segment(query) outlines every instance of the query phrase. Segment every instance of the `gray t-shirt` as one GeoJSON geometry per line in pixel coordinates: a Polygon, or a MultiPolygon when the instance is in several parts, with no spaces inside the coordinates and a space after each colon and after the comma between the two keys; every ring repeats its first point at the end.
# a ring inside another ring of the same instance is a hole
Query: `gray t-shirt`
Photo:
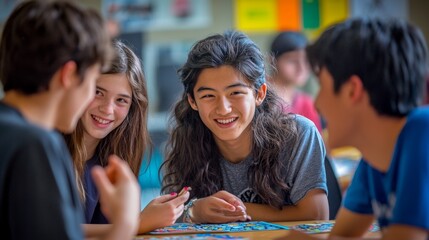
{"type": "MultiPolygon", "coordinates": [[[[298,137],[295,146],[284,146],[284,151],[279,155],[285,162],[290,160],[289,167],[288,172],[284,172],[284,181],[290,187],[290,191],[284,201],[284,205],[296,205],[306,194],[309,190],[316,189],[321,189],[327,192],[326,176],[324,166],[324,160],[326,153],[323,141],[318,131],[313,122],[302,116],[296,115],[297,128],[298,132],[298,137]]],[[[248,169],[252,161],[251,156],[238,163],[232,163],[222,158],[220,162],[223,180],[223,189],[239,197],[243,202],[258,203],[262,203],[261,197],[249,186],[248,175],[248,169]]]]}

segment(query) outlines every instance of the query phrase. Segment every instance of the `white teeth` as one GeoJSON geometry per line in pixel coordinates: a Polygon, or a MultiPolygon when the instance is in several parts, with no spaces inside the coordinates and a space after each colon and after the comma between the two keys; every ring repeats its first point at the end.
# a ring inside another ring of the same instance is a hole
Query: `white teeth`
{"type": "Polygon", "coordinates": [[[236,119],[234,118],[230,118],[232,119],[228,119],[218,120],[220,119],[216,120],[216,121],[222,124],[227,124],[232,122],[236,119]]]}
{"type": "Polygon", "coordinates": [[[99,118],[95,116],[91,116],[93,117],[93,119],[102,124],[107,124],[111,122],[111,121],[106,120],[99,118]]]}

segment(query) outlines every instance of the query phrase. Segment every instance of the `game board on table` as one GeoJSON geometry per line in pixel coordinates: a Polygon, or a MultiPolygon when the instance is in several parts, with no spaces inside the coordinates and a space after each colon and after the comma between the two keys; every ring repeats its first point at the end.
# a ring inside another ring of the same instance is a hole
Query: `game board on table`
{"type": "Polygon", "coordinates": [[[270,223],[262,221],[249,221],[247,222],[237,222],[221,224],[201,224],[181,223],[177,223],[167,227],[157,229],[149,233],[152,234],[167,234],[190,233],[199,233],[222,232],[241,232],[256,231],[279,230],[288,230],[290,227],[270,223]]]}
{"type": "MultiPolygon", "coordinates": [[[[324,233],[330,232],[333,228],[334,222],[314,222],[316,223],[301,224],[289,227],[292,229],[304,232],[309,234],[324,233]]],[[[376,232],[380,230],[378,225],[374,223],[374,225],[373,223],[368,231],[372,232],[376,232]]]]}
{"type": "Polygon", "coordinates": [[[168,235],[168,236],[164,235],[164,236],[160,238],[156,237],[139,237],[133,239],[135,240],[218,240],[222,239],[222,240],[226,239],[231,240],[248,240],[248,238],[241,237],[237,236],[232,236],[224,234],[203,233],[197,233],[199,234],[186,235],[172,236],[168,235]]]}

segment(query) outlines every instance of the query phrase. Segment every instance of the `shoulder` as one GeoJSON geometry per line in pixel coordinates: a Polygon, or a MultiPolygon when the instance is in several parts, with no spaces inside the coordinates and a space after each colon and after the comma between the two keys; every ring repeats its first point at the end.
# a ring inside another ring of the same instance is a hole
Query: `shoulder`
{"type": "Polygon", "coordinates": [[[36,152],[49,152],[62,147],[63,141],[61,135],[53,131],[47,130],[30,123],[17,112],[7,110],[5,111],[4,107],[0,107],[0,132],[2,133],[0,137],[0,143],[2,147],[1,152],[5,154],[8,153],[10,154],[19,153],[19,155],[28,155],[36,152]]]}
{"type": "MultiPolygon", "coordinates": [[[[298,158],[301,156],[305,157],[318,158],[321,162],[324,158],[326,152],[322,137],[321,136],[315,125],[312,121],[307,118],[297,114],[295,114],[294,118],[296,125],[297,133],[294,145],[294,150],[292,151],[296,158],[298,158]]],[[[286,148],[285,148],[285,151],[291,151],[286,148]]]]}
{"type": "Polygon", "coordinates": [[[0,128],[3,136],[1,137],[4,138],[12,139],[15,141],[7,141],[6,144],[9,145],[38,145],[38,144],[42,145],[46,145],[53,142],[57,140],[59,136],[52,132],[33,125],[26,122],[20,122],[8,123],[4,124],[0,122],[0,128]]]}
{"type": "Polygon", "coordinates": [[[407,121],[405,127],[413,127],[411,126],[418,127],[429,128],[429,107],[427,106],[423,107],[421,107],[417,108],[410,113],[407,118],[407,121]]]}
{"type": "Polygon", "coordinates": [[[305,117],[298,114],[295,114],[295,120],[298,132],[300,134],[307,132],[318,132],[318,131],[314,123],[309,119],[305,117]]]}
{"type": "Polygon", "coordinates": [[[414,142],[429,138],[429,107],[419,107],[411,112],[407,117],[406,123],[400,133],[398,141],[414,142]]]}

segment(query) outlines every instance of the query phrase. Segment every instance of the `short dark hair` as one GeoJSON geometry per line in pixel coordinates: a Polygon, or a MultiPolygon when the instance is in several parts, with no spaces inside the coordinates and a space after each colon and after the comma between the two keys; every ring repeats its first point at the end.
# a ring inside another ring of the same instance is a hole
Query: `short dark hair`
{"type": "Polygon", "coordinates": [[[81,8],[70,2],[28,1],[16,7],[6,22],[2,36],[0,47],[0,77],[5,91],[16,90],[26,94],[31,94],[47,90],[51,79],[54,74],[62,65],[71,60],[76,63],[81,80],[88,67],[100,62],[103,67],[109,61],[111,53],[111,43],[101,16],[95,11],[81,8]]]}
{"type": "Polygon", "coordinates": [[[423,35],[419,29],[404,21],[398,20],[387,20],[364,18],[356,18],[334,25],[326,30],[316,42],[307,48],[307,55],[311,65],[316,74],[325,66],[334,79],[334,91],[338,92],[341,86],[353,75],[360,77],[370,98],[370,102],[379,114],[398,117],[404,116],[423,102],[425,78],[428,72],[428,64],[427,47],[423,35]]]}
{"type": "Polygon", "coordinates": [[[276,58],[277,58],[283,54],[292,51],[300,50],[301,49],[305,49],[308,43],[308,41],[306,37],[303,33],[294,31],[286,31],[278,34],[274,39],[271,45],[271,46],[270,50],[272,55],[276,58]]]}

